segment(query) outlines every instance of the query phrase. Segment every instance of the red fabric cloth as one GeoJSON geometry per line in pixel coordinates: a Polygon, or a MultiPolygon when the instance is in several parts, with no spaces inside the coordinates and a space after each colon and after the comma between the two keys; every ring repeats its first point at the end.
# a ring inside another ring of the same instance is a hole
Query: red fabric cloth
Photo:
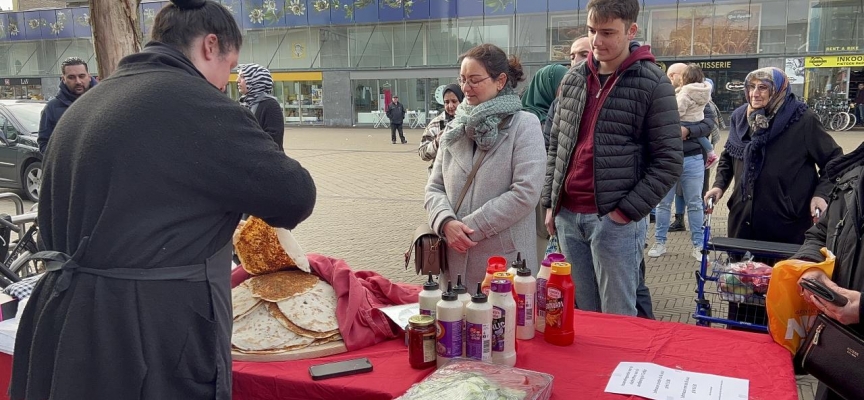
{"type": "MultiPolygon", "coordinates": [[[[528,341],[520,341],[516,367],[548,373],[554,376],[552,399],[561,400],[577,398],[618,400],[639,398],[606,393],[604,389],[615,367],[622,361],[651,362],[673,368],[745,379],[749,379],[750,399],[763,400],[798,400],[797,389],[789,353],[766,335],[604,314],[576,311],[574,324],[576,337],[573,346],[561,347],[546,344],[541,333],[528,341]]],[[[434,368],[419,371],[409,368],[407,350],[402,341],[392,340],[374,346],[340,355],[308,360],[269,363],[233,362],[233,400],[350,399],[390,399],[400,396],[412,385],[433,372],[434,368]],[[308,371],[309,366],[367,356],[373,365],[374,372],[313,382],[308,371]]]]}
{"type": "MultiPolygon", "coordinates": [[[[349,351],[358,350],[395,337],[399,335],[391,326],[391,322],[378,308],[418,302],[418,294],[423,289],[416,285],[397,284],[372,271],[352,271],[345,261],[317,254],[307,254],[312,271],[334,288],[337,296],[337,316],[340,333],[349,351]]],[[[241,267],[232,271],[232,287],[237,285],[250,276],[241,267]]]]}

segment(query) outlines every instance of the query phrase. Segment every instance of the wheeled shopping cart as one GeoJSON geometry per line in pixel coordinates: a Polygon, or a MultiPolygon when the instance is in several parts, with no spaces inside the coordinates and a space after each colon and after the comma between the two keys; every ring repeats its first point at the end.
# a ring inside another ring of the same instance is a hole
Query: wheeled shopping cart
{"type": "Polygon", "coordinates": [[[705,218],[702,256],[699,270],[695,272],[697,283],[696,310],[693,316],[697,321],[697,325],[706,326],[713,324],[721,324],[732,329],[740,329],[767,333],[767,316],[765,312],[765,294],[769,277],[762,274],[752,274],[744,272],[736,272],[725,268],[728,262],[740,260],[748,253],[756,260],[772,266],[777,261],[790,258],[798,251],[800,245],[729,238],[711,238],[711,217],[713,210],[713,201],[709,200],[705,218]]]}

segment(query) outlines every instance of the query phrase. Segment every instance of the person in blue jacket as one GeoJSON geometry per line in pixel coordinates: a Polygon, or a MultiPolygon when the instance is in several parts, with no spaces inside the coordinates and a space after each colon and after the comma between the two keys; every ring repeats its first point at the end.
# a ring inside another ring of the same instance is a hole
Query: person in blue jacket
{"type": "Polygon", "coordinates": [[[90,75],[86,62],[79,58],[75,57],[69,57],[61,63],[61,76],[60,91],[56,97],[50,100],[42,111],[37,141],[39,146],[40,152],[45,153],[50,138],[58,122],[70,105],[97,83],[96,79],[90,75]]]}

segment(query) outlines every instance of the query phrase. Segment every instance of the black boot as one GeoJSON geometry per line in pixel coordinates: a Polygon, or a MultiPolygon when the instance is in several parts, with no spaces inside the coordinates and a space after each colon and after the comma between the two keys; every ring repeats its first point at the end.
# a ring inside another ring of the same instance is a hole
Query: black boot
{"type": "Polygon", "coordinates": [[[681,232],[686,230],[683,220],[683,214],[675,214],[675,218],[673,223],[670,226],[668,231],[671,232],[681,232]]]}

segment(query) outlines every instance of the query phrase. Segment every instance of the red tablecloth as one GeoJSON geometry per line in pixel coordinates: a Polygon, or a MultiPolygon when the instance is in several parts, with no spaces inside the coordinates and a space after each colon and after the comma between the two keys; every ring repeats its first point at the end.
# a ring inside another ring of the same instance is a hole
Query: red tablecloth
{"type": "MultiPolygon", "coordinates": [[[[623,399],[631,397],[605,393],[604,389],[612,372],[620,361],[651,362],[668,367],[750,380],[750,400],[798,400],[797,389],[789,352],[773,342],[768,335],[741,332],[577,311],[575,320],[576,332],[575,344],[567,347],[548,345],[540,334],[530,341],[520,341],[516,367],[549,373],[555,376],[552,399],[623,399]]],[[[400,396],[414,383],[426,377],[433,369],[419,371],[409,368],[406,347],[399,340],[392,340],[361,350],[340,355],[310,360],[270,363],[233,362],[233,400],[336,399],[390,399],[400,396]],[[310,365],[368,356],[375,371],[369,373],[312,382],[308,370],[310,365]]]]}

